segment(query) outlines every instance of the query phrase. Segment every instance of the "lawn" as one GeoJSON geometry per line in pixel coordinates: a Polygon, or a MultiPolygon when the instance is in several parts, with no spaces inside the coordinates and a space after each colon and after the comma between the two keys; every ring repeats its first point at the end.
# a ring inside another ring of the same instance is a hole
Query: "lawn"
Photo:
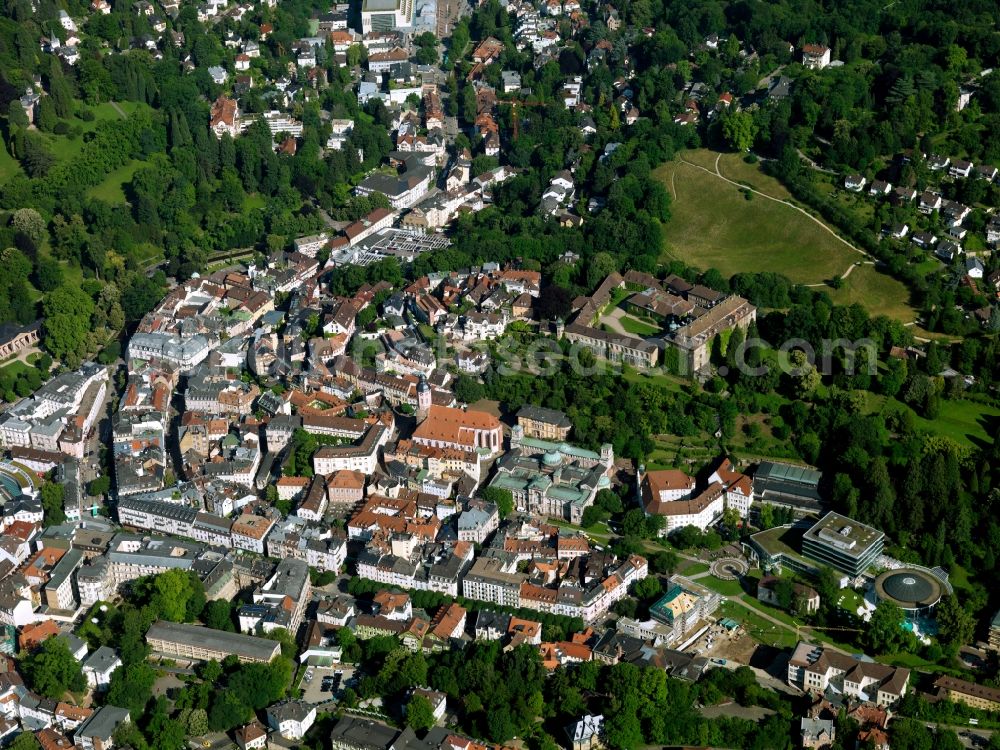
{"type": "Polygon", "coordinates": [[[698,583],[725,596],[738,596],[744,593],[741,585],[738,580],[734,580],[728,581],[717,578],[713,575],[698,579],[698,583]]]}
{"type": "Polygon", "coordinates": [[[743,595],[740,599],[746,606],[766,614],[773,618],[785,623],[794,628],[803,624],[783,610],[769,606],[760,602],[755,598],[749,595],[743,595]]]}
{"type": "Polygon", "coordinates": [[[937,258],[929,257],[924,260],[913,265],[913,270],[918,274],[922,276],[926,276],[939,270],[944,266],[937,258]]]}
{"type": "Polygon", "coordinates": [[[33,367],[19,360],[12,360],[7,363],[0,365],[0,370],[10,374],[11,376],[16,377],[21,374],[26,373],[34,369],[33,367]]]}
{"type": "Polygon", "coordinates": [[[836,603],[838,607],[854,614],[856,614],[858,610],[863,604],[863,597],[856,592],[850,589],[843,589],[839,595],[836,603]]]}
{"type": "Polygon", "coordinates": [[[889,399],[872,395],[867,399],[866,412],[871,413],[893,413],[899,411],[910,411],[913,415],[914,424],[919,429],[948,437],[963,445],[975,447],[982,447],[990,444],[1000,425],[1000,408],[967,400],[944,401],[936,419],[930,420],[917,416],[910,407],[894,398],[889,399]]]}
{"type": "Polygon", "coordinates": [[[612,309],[616,307],[629,297],[636,293],[635,292],[624,287],[612,289],[610,299],[607,305],[607,309],[612,309]]]}
{"type": "MultiPolygon", "coordinates": [[[[680,162],[669,162],[653,172],[674,196],[670,221],[664,225],[664,254],[667,258],[678,259],[703,269],[714,267],[727,277],[740,271],[769,271],[784,274],[795,283],[820,283],[843,272],[861,256],[793,207],[759,196],[748,200],[739,188],[697,168],[680,162]]],[[[753,169],[754,184],[765,176],[753,169]]],[[[693,162],[698,154],[685,153],[683,157],[693,162]]],[[[762,186],[769,195],[775,186],[769,184],[762,186]]],[[[739,181],[745,179],[741,172],[730,177],[739,181]]]]}
{"type": "Polygon", "coordinates": [[[581,533],[590,538],[593,543],[605,545],[610,541],[612,534],[606,522],[601,521],[585,527],[579,526],[555,517],[551,517],[547,520],[552,525],[572,531],[581,533]]]}
{"type": "Polygon", "coordinates": [[[730,618],[739,622],[750,636],[760,643],[774,646],[791,648],[795,646],[799,640],[794,631],[771,622],[763,618],[743,604],[731,601],[725,601],[720,605],[719,612],[720,616],[730,618]]]}
{"type": "Polygon", "coordinates": [[[20,166],[16,159],[10,154],[5,143],[0,142],[0,185],[12,177],[20,171],[20,166]]]}
{"type": "Polygon", "coordinates": [[[903,283],[892,277],[878,271],[874,266],[863,264],[853,268],[840,290],[830,288],[824,289],[834,302],[841,305],[860,304],[874,315],[883,315],[907,323],[915,320],[917,316],[916,310],[909,304],[909,291],[903,283]]]}
{"type": "MultiPolygon", "coordinates": [[[[698,165],[714,173],[717,164],[721,175],[782,201],[792,200],[788,191],[774,178],[763,173],[757,164],[747,164],[738,154],[719,154],[703,149],[683,152],[682,158],[691,164],[674,161],[660,167],[654,173],[667,187],[673,198],[670,221],[663,228],[663,258],[681,260],[703,270],[713,266],[725,276],[745,271],[769,271],[783,274],[796,283],[819,285],[833,277],[841,275],[854,263],[863,257],[837,236],[795,208],[758,195],[747,196],[745,191],[693,165],[698,165]]],[[[917,316],[909,303],[910,291],[901,283],[868,267],[854,270],[841,290],[825,289],[840,303],[860,302],[873,314],[884,314],[910,323],[917,316]]]]}
{"type": "MultiPolygon", "coordinates": [[[[71,159],[81,151],[83,144],[83,136],[73,137],[66,135],[45,134],[52,155],[59,160],[71,159]]],[[[82,133],[93,132],[102,121],[121,119],[121,115],[111,103],[103,103],[89,108],[95,114],[95,120],[85,121],[76,117],[69,119],[70,124],[81,128],[82,133]]],[[[141,105],[135,102],[119,102],[118,107],[127,115],[136,111],[141,105]]]]}
{"type": "Polygon", "coordinates": [[[672,469],[695,471],[714,457],[718,452],[717,442],[712,438],[704,434],[700,436],[687,436],[683,437],[668,435],[656,436],[655,440],[656,448],[647,456],[646,465],[649,470],[672,469]]]}
{"type": "Polygon", "coordinates": [[[972,588],[968,577],[968,573],[964,568],[957,564],[953,564],[949,570],[949,581],[954,589],[967,592],[971,592],[972,588]]]}
{"type": "Polygon", "coordinates": [[[689,577],[709,571],[709,564],[697,562],[682,560],[682,562],[676,571],[677,574],[684,576],[689,577]]]}
{"type": "Polygon", "coordinates": [[[127,200],[124,190],[124,186],[131,181],[134,174],[145,163],[138,160],[133,160],[124,166],[112,172],[100,183],[87,191],[88,196],[113,204],[124,204],[127,200]]]}
{"type": "MultiPolygon", "coordinates": [[[[741,155],[733,153],[726,153],[719,156],[718,163],[719,172],[729,179],[750,186],[756,190],[781,200],[794,200],[792,195],[779,180],[763,172],[758,164],[747,163],[741,155]]],[[[714,170],[714,164],[706,166],[714,170]]],[[[710,156],[714,153],[707,151],[710,156]]],[[[688,157],[687,161],[694,161],[688,157]]]]}
{"type": "Polygon", "coordinates": [[[629,315],[622,315],[619,319],[620,324],[628,332],[640,336],[651,336],[659,334],[661,330],[660,328],[649,324],[629,315]]]}
{"type": "Polygon", "coordinates": [[[969,672],[926,659],[914,653],[899,653],[890,655],[881,655],[877,657],[878,661],[895,666],[904,667],[914,670],[937,673],[943,673],[969,680],[971,676],[969,672]]]}
{"type": "Polygon", "coordinates": [[[243,207],[244,212],[258,209],[263,210],[266,205],[266,200],[260,193],[254,193],[249,195],[245,196],[243,207]]]}
{"type": "Polygon", "coordinates": [[[690,381],[678,376],[662,373],[653,375],[643,371],[634,370],[626,367],[623,371],[623,378],[631,382],[640,383],[650,383],[666,390],[681,391],[690,386],[690,381]]]}

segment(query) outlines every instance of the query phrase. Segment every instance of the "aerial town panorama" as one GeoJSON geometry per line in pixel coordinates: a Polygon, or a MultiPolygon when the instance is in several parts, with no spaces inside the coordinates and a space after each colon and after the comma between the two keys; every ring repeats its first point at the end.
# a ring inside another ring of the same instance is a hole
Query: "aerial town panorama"
{"type": "Polygon", "coordinates": [[[7,0],[0,15],[0,748],[12,750],[781,750],[1000,750],[1000,122],[1000,4],[984,0],[359,0],[7,0]]]}

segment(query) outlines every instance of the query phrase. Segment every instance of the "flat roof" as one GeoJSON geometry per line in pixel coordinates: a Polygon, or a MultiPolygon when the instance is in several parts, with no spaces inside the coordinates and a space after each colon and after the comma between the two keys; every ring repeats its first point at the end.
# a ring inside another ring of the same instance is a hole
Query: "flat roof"
{"type": "Polygon", "coordinates": [[[834,549],[839,554],[857,558],[864,556],[877,542],[884,538],[883,532],[835,512],[830,511],[803,534],[803,545],[815,544],[834,549]]]}
{"type": "Polygon", "coordinates": [[[760,463],[754,477],[796,484],[818,485],[822,475],[819,471],[805,467],[782,463],[777,463],[764,461],[760,463]]]}
{"type": "Polygon", "coordinates": [[[362,7],[362,12],[393,12],[398,8],[399,4],[396,0],[364,0],[362,7]]]}
{"type": "Polygon", "coordinates": [[[146,640],[154,639],[177,643],[188,644],[208,650],[223,652],[260,660],[269,661],[277,652],[281,645],[275,641],[239,633],[233,633],[195,625],[168,622],[160,620],[152,624],[146,634],[146,640]]]}

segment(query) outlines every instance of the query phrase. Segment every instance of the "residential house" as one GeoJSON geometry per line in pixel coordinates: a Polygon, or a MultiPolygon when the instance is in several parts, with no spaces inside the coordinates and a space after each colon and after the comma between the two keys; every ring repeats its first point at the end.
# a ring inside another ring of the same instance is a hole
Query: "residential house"
{"type": "Polygon", "coordinates": [[[892,190],[892,184],[884,180],[874,179],[869,188],[869,195],[876,197],[883,197],[888,195],[892,190]]]}
{"type": "Polygon", "coordinates": [[[918,209],[921,213],[928,214],[941,209],[942,205],[942,199],[940,195],[933,193],[929,191],[925,191],[920,197],[918,209]]]}
{"type": "Polygon", "coordinates": [[[949,168],[949,175],[954,178],[968,178],[971,176],[974,166],[971,162],[960,159],[952,161],[949,168]]]}
{"type": "Polygon", "coordinates": [[[130,722],[130,715],[127,709],[109,705],[105,705],[94,712],[73,734],[74,745],[82,750],[111,750],[114,746],[113,736],[120,725],[130,722]]]}
{"type": "Polygon", "coordinates": [[[82,668],[88,684],[92,688],[99,691],[106,689],[110,684],[111,676],[115,669],[122,666],[122,662],[115,650],[106,646],[101,646],[90,655],[83,663],[82,668]]]}
{"type": "Polygon", "coordinates": [[[587,714],[577,721],[565,728],[571,744],[571,750],[596,750],[603,747],[604,727],[604,716],[599,714],[595,715],[587,714]]]}
{"type": "Polygon", "coordinates": [[[844,181],[844,188],[852,192],[861,192],[867,183],[867,179],[861,175],[853,174],[847,176],[844,181]]]}
{"type": "Polygon", "coordinates": [[[803,748],[816,750],[830,747],[836,739],[836,731],[834,721],[829,719],[822,719],[805,717],[800,720],[800,740],[803,748]]]}
{"type": "Polygon", "coordinates": [[[442,722],[446,713],[447,703],[447,697],[445,693],[427,688],[421,687],[417,687],[412,689],[410,696],[411,699],[418,697],[424,698],[430,705],[432,710],[432,714],[436,722],[442,722]]]}
{"type": "Polygon", "coordinates": [[[983,278],[985,270],[983,262],[977,257],[967,257],[965,261],[965,270],[968,277],[979,280],[983,278]]]}
{"type": "Polygon", "coordinates": [[[255,719],[248,724],[234,730],[234,739],[239,750],[264,750],[267,746],[267,739],[268,733],[266,728],[258,721],[255,719]]]}
{"type": "Polygon", "coordinates": [[[822,69],[830,65],[831,59],[831,51],[829,47],[819,44],[804,44],[801,51],[802,63],[805,67],[817,70],[822,69]]]}
{"type": "Polygon", "coordinates": [[[279,733],[285,740],[301,740],[316,720],[317,710],[316,706],[301,700],[288,700],[269,706],[266,710],[268,725],[279,733]]]}

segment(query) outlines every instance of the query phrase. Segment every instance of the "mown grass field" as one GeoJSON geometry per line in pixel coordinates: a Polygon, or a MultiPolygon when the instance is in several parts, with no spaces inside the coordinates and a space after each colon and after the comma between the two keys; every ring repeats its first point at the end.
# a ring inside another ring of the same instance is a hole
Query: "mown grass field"
{"type": "MultiPolygon", "coordinates": [[[[671,208],[671,220],[664,225],[664,255],[669,259],[678,259],[704,269],[714,267],[727,277],[740,271],[770,271],[783,274],[796,283],[820,283],[843,272],[861,256],[792,207],[755,195],[749,200],[739,188],[693,166],[680,162],[669,162],[653,172],[667,187],[674,198],[671,208]]],[[[726,175],[737,181],[744,179],[740,174],[726,175]]],[[[693,161],[686,151],[684,157],[693,161]]]]}
{"type": "Polygon", "coordinates": [[[262,210],[266,207],[266,201],[264,197],[258,193],[253,193],[245,197],[243,205],[243,211],[262,210]]]}
{"type": "MultiPolygon", "coordinates": [[[[863,257],[836,236],[796,209],[758,195],[747,196],[747,192],[715,175],[716,164],[721,175],[779,200],[791,200],[791,195],[776,179],[765,174],[758,165],[746,163],[739,154],[720,154],[704,149],[683,152],[681,156],[688,164],[678,161],[670,162],[655,170],[654,175],[664,183],[673,198],[670,221],[663,226],[663,256],[665,260],[678,259],[702,269],[714,267],[726,276],[745,271],[769,271],[783,274],[796,283],[819,285],[842,274],[863,257]]],[[[910,292],[903,284],[869,266],[853,270],[841,290],[825,289],[839,303],[861,302],[871,314],[884,314],[910,323],[917,316],[909,303],[910,292]]]]}
{"type": "Polygon", "coordinates": [[[909,303],[910,293],[906,285],[896,279],[877,270],[874,266],[864,264],[855,267],[844,281],[844,286],[837,290],[830,288],[825,290],[835,303],[843,305],[858,303],[866,308],[872,315],[883,315],[907,323],[916,320],[917,312],[909,303]]]}
{"type": "Polygon", "coordinates": [[[738,580],[723,580],[715,577],[713,574],[709,576],[698,579],[698,583],[725,596],[740,596],[743,592],[743,588],[738,580]]]}
{"type": "Polygon", "coordinates": [[[643,321],[630,315],[624,315],[619,319],[621,326],[628,332],[640,336],[651,336],[659,334],[661,329],[643,321]]]}
{"type": "Polygon", "coordinates": [[[860,256],[841,241],[792,207],[755,195],[749,201],[741,189],[724,181],[714,174],[716,165],[723,176],[780,200],[791,200],[791,195],[776,179],[763,173],[757,164],[748,164],[737,154],[720,154],[704,149],[682,152],[684,161],[703,167],[707,172],[678,160],[661,166],[654,174],[663,181],[674,198],[671,220],[665,226],[666,253],[703,267],[714,266],[725,274],[751,269],[781,272],[798,283],[819,283],[845,270],[860,256]],[[758,263],[757,267],[747,266],[748,262],[758,263]]]}
{"type": "Polygon", "coordinates": [[[709,565],[705,563],[687,561],[682,559],[682,563],[678,568],[676,572],[677,574],[689,577],[709,571],[709,565]]]}

